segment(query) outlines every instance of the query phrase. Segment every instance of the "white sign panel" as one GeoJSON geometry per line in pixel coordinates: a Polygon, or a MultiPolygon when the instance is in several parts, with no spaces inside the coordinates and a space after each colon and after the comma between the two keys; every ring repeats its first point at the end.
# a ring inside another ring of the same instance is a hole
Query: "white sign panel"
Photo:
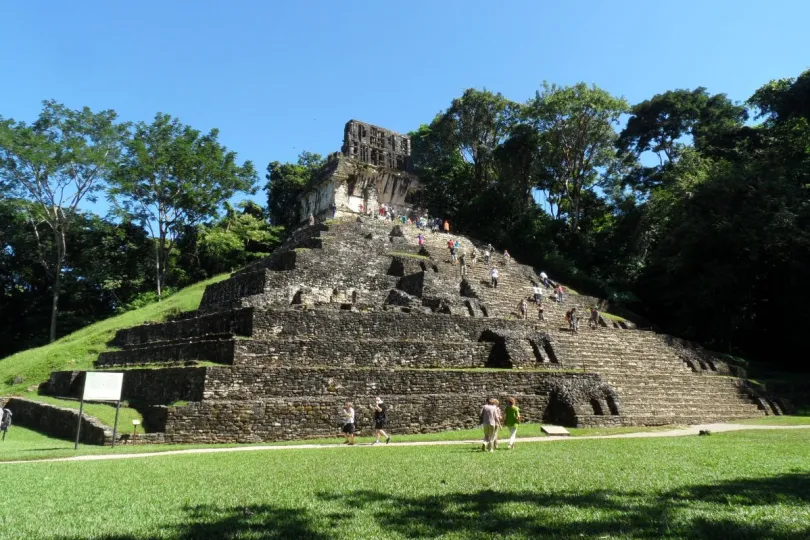
{"type": "Polygon", "coordinates": [[[123,380],[124,373],[90,372],[86,372],[83,396],[83,400],[110,401],[119,401],[121,397],[123,380]]]}

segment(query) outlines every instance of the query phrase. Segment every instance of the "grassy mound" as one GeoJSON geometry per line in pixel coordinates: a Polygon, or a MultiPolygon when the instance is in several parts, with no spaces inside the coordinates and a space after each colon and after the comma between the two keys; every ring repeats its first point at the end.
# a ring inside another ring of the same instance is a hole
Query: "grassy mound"
{"type": "Polygon", "coordinates": [[[193,285],[181,290],[159,303],[152,304],[139,309],[106,319],[68,335],[48,345],[20,352],[0,360],[0,395],[21,395],[28,389],[34,389],[40,383],[47,380],[51,371],[74,369],[89,369],[99,353],[108,350],[107,342],[111,340],[117,330],[134,326],[151,321],[158,322],[173,314],[198,308],[206,285],[225,279],[228,275],[224,274],[193,285]]]}
{"type": "Polygon", "coordinates": [[[644,439],[578,440],[518,445],[517,450],[482,453],[475,445],[414,447],[338,447],[315,450],[283,450],[155,457],[117,461],[0,465],[0,480],[14,489],[0,508],[0,538],[70,539],[89,538],[141,539],[302,538],[322,539],[387,538],[672,538],[797,539],[810,537],[810,430],[785,431],[748,431],[701,437],[644,439]]]}

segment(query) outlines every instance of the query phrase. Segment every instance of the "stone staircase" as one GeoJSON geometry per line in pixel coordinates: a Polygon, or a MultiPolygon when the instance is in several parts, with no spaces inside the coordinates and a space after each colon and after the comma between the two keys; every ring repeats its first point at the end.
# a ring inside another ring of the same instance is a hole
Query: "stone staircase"
{"type": "Polygon", "coordinates": [[[741,379],[722,375],[698,374],[690,369],[667,342],[666,337],[652,332],[623,331],[601,328],[575,334],[559,330],[553,332],[553,338],[560,355],[585,370],[599,373],[621,395],[622,415],[626,423],[646,425],[719,421],[754,417],[769,413],[782,414],[781,406],[771,402],[766,406],[757,400],[741,379]]]}

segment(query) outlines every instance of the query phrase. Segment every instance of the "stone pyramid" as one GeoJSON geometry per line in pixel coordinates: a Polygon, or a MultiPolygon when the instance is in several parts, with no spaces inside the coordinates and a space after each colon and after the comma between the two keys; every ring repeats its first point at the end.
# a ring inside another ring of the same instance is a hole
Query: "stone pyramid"
{"type": "MultiPolygon", "coordinates": [[[[700,348],[651,331],[622,328],[603,318],[594,330],[583,323],[578,334],[569,332],[563,314],[572,306],[585,315],[597,299],[570,293],[561,305],[552,300],[552,289],[544,289],[545,322],[531,302],[526,320],[517,315],[519,302],[532,296],[532,285],[540,280],[533,269],[496,254],[491,262],[500,269],[500,286],[492,289],[483,256],[463,277],[450,260],[447,241],[456,238],[468,253],[482,244],[463,236],[424,232],[425,246],[417,245],[418,228],[371,217],[350,217],[299,228],[274,254],[207,288],[198,311],[180,314],[171,321],[118,331],[113,343],[119,349],[99,355],[97,369],[125,369],[124,398],[144,412],[146,426],[167,442],[249,442],[329,436],[338,433],[341,404],[348,399],[355,404],[360,430],[370,430],[373,396],[382,395],[389,407],[389,428],[397,434],[475,427],[485,398],[516,396],[526,420],[577,426],[663,425],[722,421],[781,413],[781,404],[764,397],[721,360],[700,348]]],[[[54,372],[42,391],[55,395],[76,396],[82,386],[82,372],[54,372]]]]}

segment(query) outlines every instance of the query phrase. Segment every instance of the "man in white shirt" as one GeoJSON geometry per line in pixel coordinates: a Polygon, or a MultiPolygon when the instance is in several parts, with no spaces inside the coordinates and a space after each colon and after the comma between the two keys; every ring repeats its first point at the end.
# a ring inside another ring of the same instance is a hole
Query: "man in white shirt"
{"type": "Polygon", "coordinates": [[[497,289],[499,274],[498,268],[493,266],[490,272],[492,287],[497,289]]]}
{"type": "Polygon", "coordinates": [[[533,287],[534,302],[538,305],[541,301],[542,293],[542,289],[540,288],[539,284],[535,284],[533,287]]]}

